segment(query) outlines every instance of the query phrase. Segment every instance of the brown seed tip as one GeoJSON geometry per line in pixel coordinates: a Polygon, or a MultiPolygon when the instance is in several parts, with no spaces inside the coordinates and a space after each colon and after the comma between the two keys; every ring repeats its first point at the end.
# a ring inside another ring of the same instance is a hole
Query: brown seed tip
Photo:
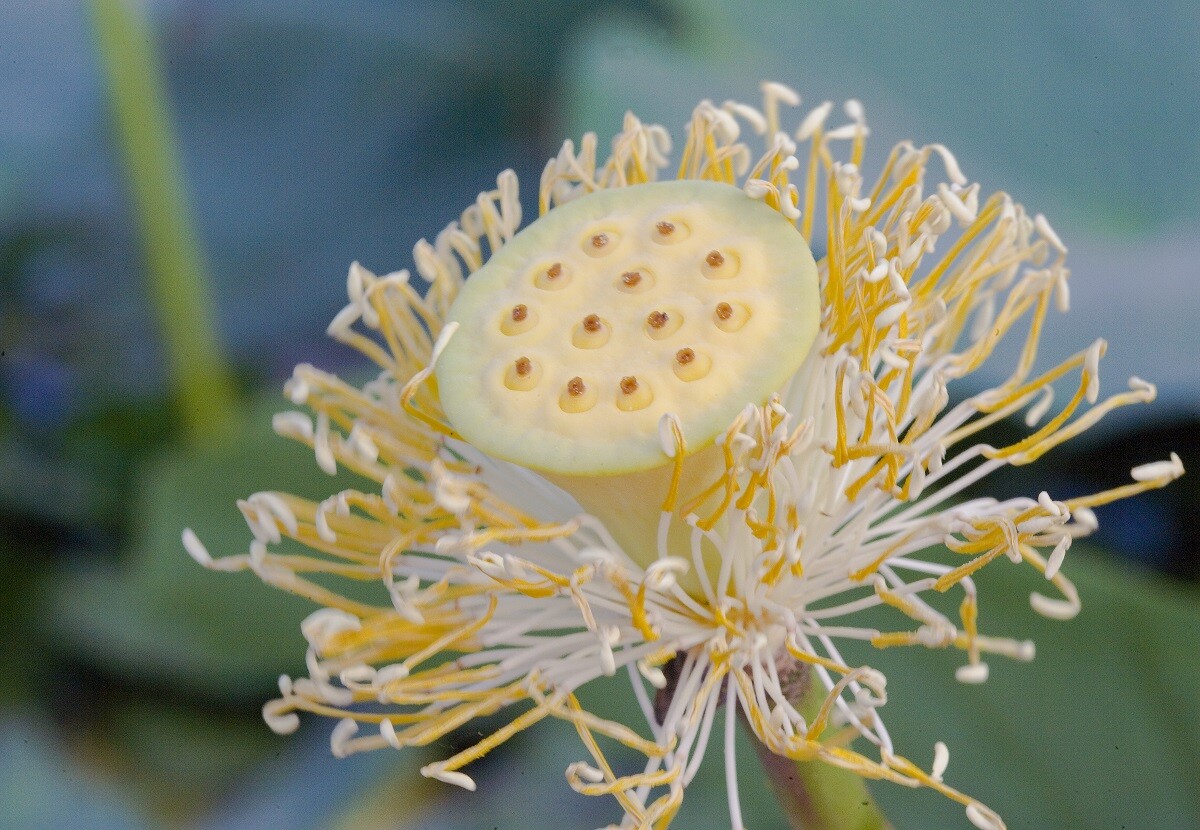
{"type": "Polygon", "coordinates": [[[562,272],[562,264],[557,262],[550,266],[546,272],[547,279],[554,280],[561,276],[562,272]]]}
{"type": "Polygon", "coordinates": [[[514,306],[511,313],[511,317],[514,322],[520,322],[526,319],[528,315],[528,310],[526,304],[519,304],[514,306]]]}
{"type": "Polygon", "coordinates": [[[723,255],[718,250],[712,250],[707,255],[705,260],[708,265],[713,268],[718,268],[724,263],[725,259],[723,255]]]}
{"type": "Polygon", "coordinates": [[[642,275],[637,271],[629,271],[622,274],[621,279],[624,285],[628,287],[635,287],[642,281],[642,275]]]}
{"type": "Polygon", "coordinates": [[[669,236],[674,232],[675,228],[674,224],[668,221],[661,221],[656,224],[656,228],[659,234],[663,236],[669,236]]]}
{"type": "Polygon", "coordinates": [[[733,308],[728,302],[720,302],[716,307],[715,312],[717,317],[722,320],[727,320],[731,318],[733,314],[733,308]]]}
{"type": "Polygon", "coordinates": [[[605,233],[597,233],[591,239],[591,245],[597,249],[603,248],[609,241],[609,236],[605,233]]]}
{"type": "Polygon", "coordinates": [[[532,370],[532,362],[526,357],[522,356],[515,361],[515,371],[518,376],[527,376],[532,370]]]}
{"type": "Polygon", "coordinates": [[[585,393],[586,389],[583,379],[577,376],[570,379],[567,383],[566,388],[568,395],[575,397],[580,397],[585,393]]]}
{"type": "Polygon", "coordinates": [[[696,355],[692,348],[684,348],[677,351],[675,358],[680,365],[687,365],[694,361],[696,355]]]}
{"type": "Polygon", "coordinates": [[[669,319],[667,313],[660,311],[653,311],[648,316],[647,323],[651,328],[659,329],[665,326],[669,319]]]}
{"type": "Polygon", "coordinates": [[[590,332],[595,332],[600,330],[602,325],[601,321],[598,315],[594,314],[589,314],[583,319],[582,324],[585,331],[590,332]]]}
{"type": "Polygon", "coordinates": [[[633,376],[624,376],[620,382],[620,389],[623,394],[628,395],[632,395],[638,390],[639,386],[637,379],[633,376]]]}

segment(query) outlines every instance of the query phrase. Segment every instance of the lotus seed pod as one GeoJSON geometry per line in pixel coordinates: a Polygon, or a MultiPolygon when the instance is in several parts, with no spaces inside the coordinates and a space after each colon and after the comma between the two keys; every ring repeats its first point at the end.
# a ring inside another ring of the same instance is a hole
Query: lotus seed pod
{"type": "Polygon", "coordinates": [[[709,446],[747,404],[761,404],[797,370],[815,339],[819,315],[818,278],[814,260],[802,236],[778,211],[727,184],[685,180],[637,185],[592,193],[558,206],[519,233],[466,281],[448,316],[460,325],[436,365],[438,388],[447,419],[467,441],[487,453],[558,477],[607,476],[636,473],[663,466],[669,459],[660,440],[659,422],[668,412],[678,418],[690,452],[709,446]],[[519,373],[517,367],[534,366],[538,370],[519,373]]]}

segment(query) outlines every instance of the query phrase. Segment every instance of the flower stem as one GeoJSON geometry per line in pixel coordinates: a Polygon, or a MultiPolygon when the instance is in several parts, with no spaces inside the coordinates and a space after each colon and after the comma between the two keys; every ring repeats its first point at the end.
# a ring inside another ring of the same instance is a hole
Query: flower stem
{"type": "Polygon", "coordinates": [[[792,830],[892,830],[892,826],[879,810],[868,791],[864,780],[853,772],[815,761],[795,761],[774,753],[752,736],[757,754],[792,830]]]}
{"type": "Polygon", "coordinates": [[[168,358],[170,378],[186,428],[193,437],[213,432],[233,408],[234,390],[231,373],[220,348],[208,280],[192,218],[185,201],[182,172],[168,114],[162,80],[148,23],[128,0],[90,0],[97,49],[105,76],[133,208],[146,260],[146,272],[168,358]]]}

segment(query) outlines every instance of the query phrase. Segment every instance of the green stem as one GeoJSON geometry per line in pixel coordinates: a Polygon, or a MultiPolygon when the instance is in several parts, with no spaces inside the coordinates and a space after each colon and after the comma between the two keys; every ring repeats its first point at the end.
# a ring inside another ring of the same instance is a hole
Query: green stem
{"type": "Polygon", "coordinates": [[[148,23],[128,0],[90,0],[99,56],[107,81],[116,130],[145,259],[150,293],[157,311],[161,334],[165,341],[172,387],[188,432],[194,437],[213,432],[232,410],[235,396],[231,373],[219,345],[210,289],[192,217],[184,199],[183,177],[163,91],[164,86],[148,23]]]}
{"type": "Polygon", "coordinates": [[[794,761],[772,752],[751,735],[760,760],[792,830],[891,830],[891,826],[871,798],[864,780],[855,773],[817,761],[794,761]]]}

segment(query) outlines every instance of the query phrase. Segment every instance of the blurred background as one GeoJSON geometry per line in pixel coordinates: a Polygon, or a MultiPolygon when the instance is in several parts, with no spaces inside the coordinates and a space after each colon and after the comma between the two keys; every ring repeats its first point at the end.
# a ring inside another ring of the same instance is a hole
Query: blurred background
{"type": "MultiPolygon", "coordinates": [[[[607,143],[626,108],[677,133],[700,97],[758,102],[760,79],[784,81],[813,103],[859,97],[866,107],[875,159],[900,138],[948,144],[968,176],[1047,214],[1072,251],[1072,312],[1050,322],[1043,353],[1066,356],[1105,336],[1104,389],[1115,391],[1133,374],[1158,383],[1160,401],[1118,415],[991,489],[1065,497],[1126,482],[1129,467],[1180,453],[1188,470],[1200,471],[1200,365],[1195,357],[1200,307],[1200,10],[1187,0],[1136,9],[1116,2],[823,4],[602,0],[568,2],[232,0],[0,0],[0,826],[19,828],[437,828],[602,825],[616,818],[612,803],[573,795],[561,771],[584,754],[571,730],[543,725],[471,768],[480,790],[473,796],[421,780],[422,750],[332,760],[326,723],[309,719],[291,739],[272,736],[258,715],[280,672],[302,673],[304,603],[262,587],[251,577],[204,573],[181,550],[180,528],[193,526],[216,556],[243,552],[249,538],[233,501],[262,488],[322,497],[340,486],[269,429],[282,382],[301,360],[360,379],[369,369],[323,331],[344,300],[345,270],[355,258],[379,273],[410,266],[412,243],[437,232],[508,166],[522,176],[528,215],[540,168],[563,140],[593,129],[607,143]]],[[[1200,827],[1200,607],[1195,471],[1171,487],[1100,511],[1101,530],[1067,559],[1085,602],[1073,623],[1048,623],[1029,611],[1030,572],[996,566],[982,580],[983,624],[997,633],[1037,639],[1040,659],[1028,666],[993,662],[993,680],[981,688],[955,684],[953,655],[909,652],[872,658],[891,678],[885,716],[899,746],[925,764],[937,738],[951,746],[950,782],[983,799],[1017,828],[1200,827]]],[[[899,830],[968,826],[960,811],[929,792],[874,789],[899,830]]],[[[719,753],[714,753],[678,827],[727,827],[719,753]]],[[[784,826],[757,775],[744,774],[743,804],[755,830],[784,826]]],[[[592,691],[592,704],[615,714],[631,705],[622,681],[592,691]]]]}

